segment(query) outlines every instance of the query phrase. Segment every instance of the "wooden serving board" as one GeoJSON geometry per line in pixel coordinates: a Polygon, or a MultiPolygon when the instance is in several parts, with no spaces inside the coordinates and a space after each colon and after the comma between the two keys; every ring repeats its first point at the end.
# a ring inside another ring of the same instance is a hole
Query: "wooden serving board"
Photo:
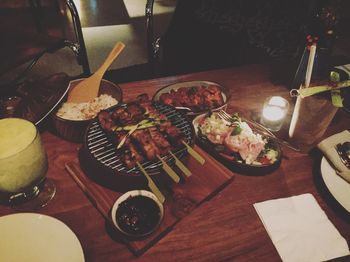
{"type": "MultiPolygon", "coordinates": [[[[162,193],[164,194],[166,199],[164,203],[164,218],[159,228],[149,236],[141,240],[131,240],[124,238],[122,239],[127,245],[132,252],[136,255],[140,255],[153,245],[162,237],[166,234],[184,217],[188,215],[204,201],[208,200],[221,190],[233,180],[234,174],[214,159],[200,148],[194,145],[194,148],[205,160],[204,166],[197,162],[193,157],[189,156],[181,160],[189,169],[193,174],[187,177],[174,167],[174,171],[182,177],[180,183],[174,184],[168,188],[161,188],[162,193]]],[[[110,215],[110,211],[114,203],[119,196],[123,194],[122,192],[117,192],[107,188],[95,182],[85,174],[77,163],[72,161],[66,164],[66,169],[79,180],[75,179],[79,186],[83,189],[94,205],[109,223],[113,225],[110,215]]]]}

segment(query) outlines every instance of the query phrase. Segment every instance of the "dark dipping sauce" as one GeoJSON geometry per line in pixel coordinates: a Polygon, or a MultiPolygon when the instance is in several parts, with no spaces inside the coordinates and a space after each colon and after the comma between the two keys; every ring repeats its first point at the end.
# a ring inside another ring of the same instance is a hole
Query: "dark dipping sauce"
{"type": "Polygon", "coordinates": [[[119,226],[122,230],[128,234],[136,236],[140,236],[145,235],[151,232],[158,224],[161,216],[159,207],[155,201],[148,197],[142,196],[134,196],[128,198],[120,204],[116,212],[116,219],[119,226]]]}

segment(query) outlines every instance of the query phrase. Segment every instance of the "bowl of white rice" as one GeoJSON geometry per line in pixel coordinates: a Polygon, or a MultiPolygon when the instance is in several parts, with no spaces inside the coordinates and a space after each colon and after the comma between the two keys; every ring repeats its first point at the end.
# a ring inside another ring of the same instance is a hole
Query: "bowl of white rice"
{"type": "MultiPolygon", "coordinates": [[[[53,114],[53,120],[54,126],[58,135],[67,140],[80,143],[83,139],[86,129],[91,120],[95,118],[100,111],[120,104],[122,100],[122,92],[119,86],[107,80],[102,79],[99,90],[99,96],[90,101],[82,103],[74,103],[66,102],[65,98],[58,108],[53,114]]],[[[78,79],[70,82],[69,89],[76,85],[84,79],[78,79]]]]}

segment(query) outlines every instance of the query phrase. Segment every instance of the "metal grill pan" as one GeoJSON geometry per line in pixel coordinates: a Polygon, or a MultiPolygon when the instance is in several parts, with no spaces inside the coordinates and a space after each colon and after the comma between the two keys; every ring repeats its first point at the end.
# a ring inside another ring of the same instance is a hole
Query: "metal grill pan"
{"type": "MultiPolygon", "coordinates": [[[[87,129],[84,140],[84,151],[95,164],[101,166],[114,176],[126,175],[129,176],[141,176],[140,171],[137,167],[131,168],[127,167],[122,160],[122,154],[125,153],[121,150],[116,150],[116,146],[102,129],[97,119],[94,119],[90,124],[87,129]]],[[[158,112],[164,114],[172,123],[174,125],[179,128],[184,135],[186,143],[193,144],[194,132],[191,123],[185,115],[173,107],[156,103],[152,103],[158,112]]],[[[146,161],[141,164],[147,172],[151,175],[159,174],[162,166],[161,161],[146,161]]],[[[180,158],[187,154],[187,150],[183,145],[182,147],[176,148],[171,152],[179,158],[180,158]]],[[[175,161],[172,156],[169,154],[162,157],[169,165],[173,165],[175,161]]],[[[118,107],[126,107],[126,104],[124,104],[118,107]]],[[[117,109],[113,108],[110,111],[117,109]]]]}

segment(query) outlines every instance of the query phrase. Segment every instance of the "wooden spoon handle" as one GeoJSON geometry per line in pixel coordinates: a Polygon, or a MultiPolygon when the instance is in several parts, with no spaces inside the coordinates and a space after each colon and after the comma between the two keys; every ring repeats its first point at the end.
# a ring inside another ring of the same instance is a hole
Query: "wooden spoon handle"
{"type": "Polygon", "coordinates": [[[105,72],[109,67],[112,63],[118,56],[124,48],[125,46],[126,45],[121,42],[117,42],[116,44],[109,54],[105,60],[95,73],[97,75],[103,76],[105,72]]]}

